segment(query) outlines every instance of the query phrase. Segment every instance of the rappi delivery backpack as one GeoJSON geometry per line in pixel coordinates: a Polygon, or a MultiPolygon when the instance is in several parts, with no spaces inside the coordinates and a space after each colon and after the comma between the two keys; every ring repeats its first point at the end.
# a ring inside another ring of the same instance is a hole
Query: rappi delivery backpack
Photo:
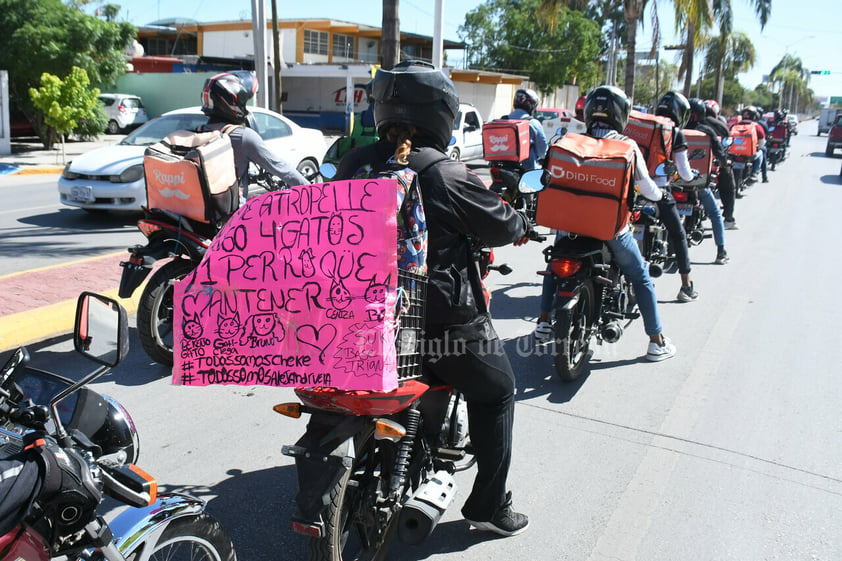
{"type": "Polygon", "coordinates": [[[647,164],[647,168],[650,176],[655,175],[655,170],[659,165],[672,158],[672,151],[674,123],[669,118],[632,110],[628,122],[623,133],[637,143],[647,164]]]}
{"type": "Polygon", "coordinates": [[[538,196],[536,224],[602,240],[610,240],[629,223],[635,160],[634,145],[630,142],[618,139],[602,139],[574,133],[568,133],[549,148],[544,172],[549,173],[549,184],[538,196]]]}
{"type": "Polygon", "coordinates": [[[234,162],[234,154],[229,135],[230,131],[240,125],[228,125],[220,131],[200,131],[178,130],[145,150],[143,162],[147,193],[147,208],[163,209],[203,223],[224,223],[239,206],[239,191],[234,162]]]}
{"type": "Polygon", "coordinates": [[[491,162],[497,161],[521,162],[529,158],[530,140],[529,120],[504,118],[488,122],[483,127],[482,134],[484,159],[491,162]]]}
{"type": "Polygon", "coordinates": [[[758,144],[757,131],[754,122],[741,122],[731,126],[730,133],[733,142],[729,147],[729,153],[732,155],[754,157],[758,149],[758,144]]]}

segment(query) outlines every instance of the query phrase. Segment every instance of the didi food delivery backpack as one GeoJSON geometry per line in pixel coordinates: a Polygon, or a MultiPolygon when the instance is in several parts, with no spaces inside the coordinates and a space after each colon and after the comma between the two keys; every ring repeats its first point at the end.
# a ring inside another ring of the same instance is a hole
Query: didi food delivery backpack
{"type": "Polygon", "coordinates": [[[617,139],[600,139],[574,133],[568,133],[549,148],[544,172],[549,174],[549,184],[538,196],[536,224],[602,240],[610,240],[624,227],[628,225],[630,217],[630,199],[634,192],[632,184],[634,175],[635,155],[634,145],[628,141],[617,139]]]}

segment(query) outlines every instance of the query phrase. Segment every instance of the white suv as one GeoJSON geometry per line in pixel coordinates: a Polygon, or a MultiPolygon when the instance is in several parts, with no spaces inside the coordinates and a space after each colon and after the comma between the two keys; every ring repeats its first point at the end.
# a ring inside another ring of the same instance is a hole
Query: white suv
{"type": "Polygon", "coordinates": [[[148,121],[148,117],[140,97],[134,95],[113,93],[104,93],[99,96],[100,101],[104,102],[104,110],[108,120],[106,131],[109,134],[115,134],[138,126],[148,121]]]}

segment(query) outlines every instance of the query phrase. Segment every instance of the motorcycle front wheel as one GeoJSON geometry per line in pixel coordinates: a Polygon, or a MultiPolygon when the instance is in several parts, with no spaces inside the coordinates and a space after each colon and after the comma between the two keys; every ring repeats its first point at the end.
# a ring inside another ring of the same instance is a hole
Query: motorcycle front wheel
{"type": "Polygon", "coordinates": [[[236,561],[236,554],[231,540],[219,522],[207,514],[181,518],[175,520],[169,525],[150,552],[144,547],[136,561],[236,561]]]}
{"type": "Polygon", "coordinates": [[[589,281],[580,286],[578,293],[579,298],[575,306],[569,311],[564,310],[561,306],[557,309],[554,324],[555,347],[554,358],[554,364],[556,373],[563,381],[568,382],[575,381],[584,370],[589,358],[589,347],[593,322],[594,294],[593,285],[589,281]]]}
{"type": "Polygon", "coordinates": [[[137,327],[140,340],[144,350],[154,361],[167,366],[173,366],[173,327],[174,289],[170,281],[182,279],[193,270],[194,266],[190,260],[176,258],[164,265],[154,273],[147,283],[140,299],[137,314],[137,327]]]}
{"type": "Polygon", "coordinates": [[[383,488],[388,485],[388,478],[384,475],[382,455],[378,453],[375,440],[371,437],[365,447],[368,451],[359,455],[354,468],[346,472],[331,491],[329,503],[324,513],[324,538],[310,538],[308,544],[308,561],[382,561],[386,556],[399,515],[382,506],[383,488]]]}

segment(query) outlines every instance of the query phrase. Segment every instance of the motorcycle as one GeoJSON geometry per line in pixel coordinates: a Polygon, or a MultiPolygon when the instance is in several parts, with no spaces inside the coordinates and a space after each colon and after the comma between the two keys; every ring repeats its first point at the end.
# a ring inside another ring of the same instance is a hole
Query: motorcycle
{"type": "Polygon", "coordinates": [[[519,188],[520,180],[524,172],[519,163],[491,161],[489,167],[492,183],[490,189],[500,195],[502,199],[516,209],[524,212],[530,221],[531,226],[535,226],[537,207],[537,194],[522,192],[519,188]]]}
{"type": "Polygon", "coordinates": [[[767,149],[768,164],[769,164],[771,171],[775,171],[776,165],[784,161],[788,157],[786,127],[781,125],[769,125],[769,137],[767,149]],[[783,133],[782,138],[780,133],[775,133],[780,129],[783,133]]]}
{"type": "MultiPolygon", "coordinates": [[[[549,270],[537,271],[538,275],[552,275],[556,285],[553,314],[553,324],[554,340],[551,344],[556,374],[565,382],[574,381],[584,370],[590,357],[590,346],[592,341],[614,343],[618,341],[629,323],[640,316],[632,287],[620,270],[604,242],[590,237],[569,234],[556,240],[554,244],[545,248],[543,254],[549,270]]],[[[545,188],[541,182],[542,170],[525,173],[521,182],[521,189],[537,193],[545,188]]]]}
{"type": "Polygon", "coordinates": [[[184,494],[157,494],[157,482],[133,463],[138,459],[139,443],[134,423],[126,410],[116,400],[93,391],[86,386],[121,362],[128,352],[128,325],[126,312],[115,300],[86,292],[79,297],[73,338],[75,350],[100,366],[76,382],[53,373],[28,367],[30,355],[23,346],[15,351],[0,372],[0,456],[7,458],[22,451],[28,431],[40,431],[38,437],[62,449],[55,452],[80,459],[83,489],[69,490],[47,499],[37,499],[18,526],[0,538],[0,549],[5,559],[24,559],[28,561],[106,560],[111,561],[171,559],[174,555],[218,561],[236,561],[232,542],[217,520],[207,513],[203,500],[184,494]],[[98,511],[105,494],[127,507],[108,523],[98,511]]]}
{"type": "Polygon", "coordinates": [[[755,181],[752,177],[754,172],[753,169],[753,158],[745,156],[740,156],[732,155],[732,168],[735,184],[735,194],[737,198],[742,198],[747,188],[752,185],[755,181]]]}
{"type": "MultiPolygon", "coordinates": [[[[182,279],[197,267],[208,248],[224,223],[205,223],[194,220],[165,209],[153,208],[147,210],[143,219],[138,221],[137,227],[147,239],[146,245],[136,245],[128,249],[129,259],[119,264],[123,269],[118,294],[120,298],[129,298],[150,274],[158,261],[169,260],[154,272],[146,284],[139,301],[137,313],[137,330],[143,349],[152,360],[167,366],[173,366],[173,282],[182,279]]],[[[264,170],[259,170],[249,175],[249,184],[267,191],[273,191],[287,188],[284,183],[264,170]]]]}
{"type": "Polygon", "coordinates": [[[669,249],[669,241],[668,232],[665,226],[660,220],[658,205],[640,198],[632,211],[633,237],[637,242],[642,257],[648,264],[649,273],[652,278],[660,277],[666,268],[671,256],[669,249]]]}
{"type": "Polygon", "coordinates": [[[391,392],[344,391],[325,387],[294,388],[300,402],[279,404],[272,409],[293,419],[310,414],[305,434],[294,444],[283,446],[282,453],[295,459],[298,478],[297,508],[292,517],[292,530],[308,537],[308,561],[372,560],[383,559],[395,534],[403,543],[416,544],[428,537],[455,497],[456,487],[453,474],[470,468],[475,462],[468,439],[467,410],[463,397],[450,386],[428,376],[420,367],[420,329],[423,324],[426,278],[399,270],[399,284],[406,297],[397,340],[399,387],[391,392]]]}

